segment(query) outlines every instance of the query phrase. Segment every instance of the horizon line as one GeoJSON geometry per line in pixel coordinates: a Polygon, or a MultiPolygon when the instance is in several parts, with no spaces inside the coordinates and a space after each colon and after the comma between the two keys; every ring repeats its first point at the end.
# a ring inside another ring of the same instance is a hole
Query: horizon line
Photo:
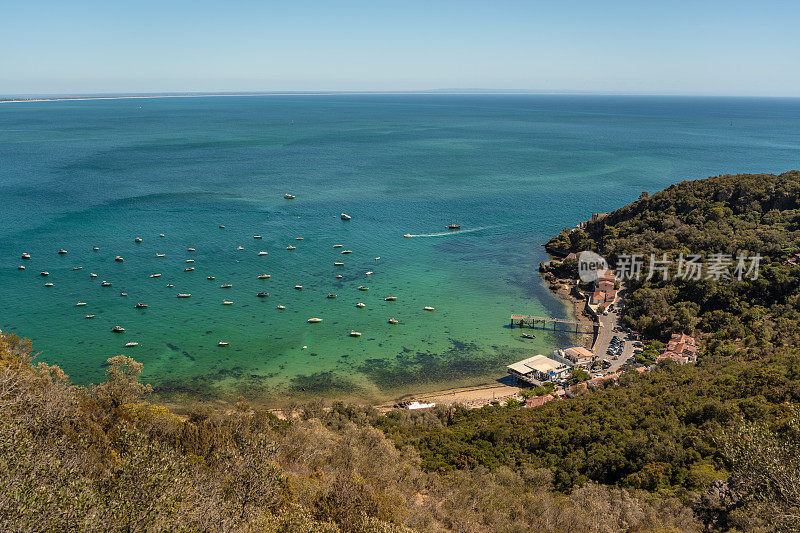
{"type": "Polygon", "coordinates": [[[24,103],[69,101],[181,98],[226,97],[278,96],[318,96],[341,95],[569,95],[600,96],[649,96],[682,97],[733,98],[753,98],[796,99],[800,96],[776,95],[741,95],[674,93],[626,92],[622,91],[540,90],[504,89],[430,89],[428,90],[363,90],[359,91],[339,90],[297,91],[236,91],[204,92],[172,92],[84,93],[51,94],[39,93],[32,93],[28,95],[0,95],[0,103],[24,103]]]}

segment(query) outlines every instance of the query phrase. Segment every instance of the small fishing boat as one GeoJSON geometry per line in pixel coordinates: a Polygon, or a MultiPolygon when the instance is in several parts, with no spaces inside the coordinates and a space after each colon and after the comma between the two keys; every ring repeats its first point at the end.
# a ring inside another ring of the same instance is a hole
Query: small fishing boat
{"type": "Polygon", "coordinates": [[[239,251],[243,251],[244,249],[244,247],[240,246],[238,246],[237,249],[239,251]]]}
{"type": "Polygon", "coordinates": [[[405,236],[403,237],[407,238],[411,238],[412,236],[412,234],[407,234],[409,233],[403,235],[405,236]]]}
{"type": "Polygon", "coordinates": [[[256,239],[262,239],[262,236],[260,235],[253,235],[253,238],[256,239]]]}
{"type": "Polygon", "coordinates": [[[296,285],[293,287],[297,290],[302,290],[303,288],[303,286],[301,285],[296,285]]]}
{"type": "Polygon", "coordinates": [[[354,330],[351,330],[349,334],[349,336],[354,337],[361,337],[362,335],[362,333],[354,330]]]}
{"type": "Polygon", "coordinates": [[[286,247],[286,250],[295,250],[296,248],[295,246],[291,245],[290,245],[286,247]]]}
{"type": "Polygon", "coordinates": [[[433,307],[429,306],[425,306],[423,309],[427,311],[433,311],[436,309],[433,307]]]}
{"type": "Polygon", "coordinates": [[[120,296],[125,297],[129,296],[128,295],[126,292],[122,292],[121,291],[120,296]]]}
{"type": "Polygon", "coordinates": [[[183,270],[186,272],[194,271],[195,269],[195,267],[188,267],[183,270]]]}
{"type": "Polygon", "coordinates": [[[142,242],[142,238],[138,237],[137,237],[133,240],[137,243],[141,243],[142,242]]]}
{"type": "Polygon", "coordinates": [[[296,240],[301,241],[305,239],[301,236],[297,236],[299,237],[296,237],[296,240]]]}
{"type": "Polygon", "coordinates": [[[223,300],[222,304],[225,305],[233,305],[233,301],[223,300]]]}
{"type": "Polygon", "coordinates": [[[165,236],[166,235],[162,233],[160,234],[159,235],[160,238],[164,238],[165,236]]]}
{"type": "Polygon", "coordinates": [[[282,310],[286,309],[284,305],[279,305],[278,304],[277,309],[282,310]]]}
{"type": "Polygon", "coordinates": [[[149,307],[148,305],[140,302],[138,302],[135,306],[136,309],[144,309],[149,307]]]}
{"type": "Polygon", "coordinates": [[[334,243],[333,248],[340,248],[344,246],[341,244],[335,244],[334,243]]]}
{"type": "Polygon", "coordinates": [[[40,274],[42,276],[49,276],[49,272],[47,271],[41,271],[40,274]]]}
{"type": "Polygon", "coordinates": [[[341,251],[341,254],[348,254],[352,253],[352,250],[345,250],[341,251]]]}
{"type": "Polygon", "coordinates": [[[46,287],[52,287],[54,284],[52,282],[48,282],[43,285],[46,287]]]}
{"type": "Polygon", "coordinates": [[[379,256],[374,258],[375,261],[378,261],[382,258],[379,256]]]}
{"type": "Polygon", "coordinates": [[[362,308],[366,307],[366,305],[362,302],[358,302],[355,307],[362,308]]]}
{"type": "Polygon", "coordinates": [[[105,281],[104,280],[101,284],[101,287],[111,287],[112,285],[112,283],[105,281]]]}
{"type": "Polygon", "coordinates": [[[341,219],[344,220],[350,220],[352,217],[350,215],[343,213],[341,213],[340,216],[341,219]]]}
{"type": "Polygon", "coordinates": [[[337,297],[337,295],[333,294],[328,294],[327,297],[329,299],[333,299],[337,297]]]}
{"type": "Polygon", "coordinates": [[[398,320],[394,318],[390,318],[388,321],[389,324],[398,324],[399,322],[398,320]]]}
{"type": "Polygon", "coordinates": [[[189,247],[191,248],[187,248],[187,252],[195,252],[196,250],[195,248],[189,247]]]}
{"type": "Polygon", "coordinates": [[[67,250],[63,249],[59,249],[58,252],[59,255],[62,255],[67,254],[67,250]]]}
{"type": "Polygon", "coordinates": [[[284,195],[284,199],[295,199],[295,195],[294,195],[287,193],[285,194],[284,195]]]}
{"type": "Polygon", "coordinates": [[[116,262],[123,262],[124,260],[124,258],[120,256],[116,256],[115,259],[116,262]]]}
{"type": "Polygon", "coordinates": [[[310,318],[306,321],[309,323],[320,323],[324,320],[320,318],[310,318]]]}
{"type": "Polygon", "coordinates": [[[139,343],[137,342],[129,342],[125,344],[125,347],[135,347],[139,345],[139,343]]]}
{"type": "Polygon", "coordinates": [[[369,287],[364,286],[360,286],[359,285],[358,290],[362,291],[366,291],[369,290],[369,287]]]}
{"type": "Polygon", "coordinates": [[[21,258],[25,260],[27,260],[31,258],[30,254],[28,253],[22,253],[21,258]]]}
{"type": "Polygon", "coordinates": [[[343,276],[341,274],[337,274],[335,277],[338,279],[343,279],[343,276]]]}
{"type": "Polygon", "coordinates": [[[81,266],[77,266],[72,268],[73,271],[77,271],[83,269],[83,267],[81,266]]]}
{"type": "Polygon", "coordinates": [[[187,298],[191,297],[191,294],[189,293],[180,293],[176,296],[179,298],[187,298]]]}
{"type": "Polygon", "coordinates": [[[271,276],[268,274],[261,274],[257,276],[257,279],[269,279],[271,276]]]}
{"type": "Polygon", "coordinates": [[[89,314],[85,315],[86,320],[87,319],[91,319],[95,317],[95,315],[93,314],[89,314]]]}
{"type": "Polygon", "coordinates": [[[165,254],[163,253],[157,253],[154,255],[158,258],[162,258],[165,257],[165,254]]]}
{"type": "Polygon", "coordinates": [[[76,306],[85,306],[88,304],[85,302],[78,302],[77,301],[76,306]]]}
{"type": "Polygon", "coordinates": [[[268,252],[266,251],[259,251],[257,255],[260,256],[264,256],[268,255],[268,252]]]}
{"type": "Polygon", "coordinates": [[[396,301],[397,299],[397,297],[395,296],[390,296],[383,299],[386,301],[396,301]]]}
{"type": "Polygon", "coordinates": [[[161,273],[155,273],[157,274],[152,274],[151,273],[150,278],[158,278],[162,276],[162,274],[161,273]]]}
{"type": "Polygon", "coordinates": [[[17,270],[24,270],[27,268],[23,265],[19,265],[17,268],[19,269],[17,270]]]}
{"type": "Polygon", "coordinates": [[[93,246],[93,251],[99,251],[100,248],[97,246],[93,246]]]}
{"type": "Polygon", "coordinates": [[[172,284],[167,284],[166,287],[168,288],[172,288],[175,286],[172,284]]]}
{"type": "Polygon", "coordinates": [[[335,262],[334,261],[334,266],[342,266],[345,264],[342,262],[337,262],[339,261],[335,262]]]}
{"type": "Polygon", "coordinates": [[[258,294],[257,292],[257,297],[264,298],[269,296],[269,293],[265,292],[259,292],[258,294]]]}
{"type": "Polygon", "coordinates": [[[225,225],[220,224],[219,227],[221,229],[225,229],[225,225]]]}
{"type": "Polygon", "coordinates": [[[215,280],[215,276],[207,276],[207,280],[215,280]]]}
{"type": "Polygon", "coordinates": [[[364,274],[368,276],[373,274],[375,272],[371,271],[368,271],[364,274]]]}
{"type": "Polygon", "coordinates": [[[119,333],[126,331],[124,330],[126,329],[118,325],[117,325],[112,328],[112,332],[119,333]]]}
{"type": "Polygon", "coordinates": [[[95,273],[90,273],[90,278],[95,278],[99,276],[95,273]]]}
{"type": "Polygon", "coordinates": [[[196,261],[193,259],[186,259],[185,262],[188,263],[193,263],[196,261]]]}
{"type": "Polygon", "coordinates": [[[229,342],[223,341],[219,341],[218,344],[219,347],[222,347],[229,346],[229,342]]]}
{"type": "Polygon", "coordinates": [[[223,284],[219,287],[222,288],[231,288],[232,286],[232,284],[223,284]]]}
{"type": "Polygon", "coordinates": [[[522,336],[523,338],[530,339],[534,339],[536,338],[535,335],[527,333],[523,333],[522,336]]]}

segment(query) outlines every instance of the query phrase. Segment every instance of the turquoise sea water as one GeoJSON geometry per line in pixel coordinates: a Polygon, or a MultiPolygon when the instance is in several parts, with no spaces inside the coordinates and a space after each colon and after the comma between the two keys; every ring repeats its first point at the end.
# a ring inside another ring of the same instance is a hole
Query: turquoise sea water
{"type": "Polygon", "coordinates": [[[564,316],[565,310],[539,282],[536,267],[545,258],[540,244],[560,229],[634,200],[642,190],[654,191],[680,180],[734,172],[779,172],[800,167],[800,100],[579,96],[337,95],[43,102],[0,104],[0,328],[33,338],[41,359],[61,365],[77,383],[99,381],[107,357],[125,352],[145,364],[145,378],[165,390],[213,395],[242,393],[267,399],[315,394],[377,398],[453,384],[475,383],[503,377],[506,363],[571,342],[568,333],[541,333],[531,342],[505,327],[510,312],[564,316]],[[450,233],[443,227],[457,214],[464,230],[450,233]],[[127,329],[122,335],[110,332],[117,323],[127,329]],[[322,324],[307,324],[308,317],[323,317],[322,324]],[[193,294],[188,300],[175,298],[180,291],[193,294]],[[352,329],[364,333],[359,339],[347,336],[352,329]],[[151,306],[135,310],[136,301],[151,306]]]}

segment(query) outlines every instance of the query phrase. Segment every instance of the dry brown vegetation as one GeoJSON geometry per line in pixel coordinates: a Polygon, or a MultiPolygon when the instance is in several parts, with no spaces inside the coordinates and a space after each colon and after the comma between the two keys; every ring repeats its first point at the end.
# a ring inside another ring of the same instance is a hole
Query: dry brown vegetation
{"type": "Polygon", "coordinates": [[[553,491],[552,475],[548,469],[528,469],[518,472],[508,468],[459,470],[446,475],[423,471],[417,450],[409,446],[400,449],[373,426],[379,415],[372,409],[339,405],[324,410],[320,403],[305,405],[287,422],[240,402],[232,414],[199,407],[180,417],[143,399],[150,389],[138,381],[142,366],[123,355],[110,359],[106,382],[91,388],[73,387],[59,367],[30,364],[31,343],[10,334],[0,334],[0,528],[5,531],[100,530],[157,531],[161,530],[386,532],[399,531],[686,531],[700,529],[691,511],[674,499],[658,499],[645,492],[588,484],[568,494],[553,491]]]}

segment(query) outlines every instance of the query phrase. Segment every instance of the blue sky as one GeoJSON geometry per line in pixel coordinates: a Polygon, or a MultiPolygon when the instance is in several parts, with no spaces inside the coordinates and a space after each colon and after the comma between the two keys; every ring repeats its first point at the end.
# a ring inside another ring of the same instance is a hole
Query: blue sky
{"type": "Polygon", "coordinates": [[[95,2],[77,1],[5,2],[0,15],[0,94],[44,94],[179,91],[391,90],[465,88],[691,94],[800,96],[800,42],[795,35],[800,24],[800,1],[569,0],[553,1],[327,1],[132,1],[107,0],[95,2]]]}

